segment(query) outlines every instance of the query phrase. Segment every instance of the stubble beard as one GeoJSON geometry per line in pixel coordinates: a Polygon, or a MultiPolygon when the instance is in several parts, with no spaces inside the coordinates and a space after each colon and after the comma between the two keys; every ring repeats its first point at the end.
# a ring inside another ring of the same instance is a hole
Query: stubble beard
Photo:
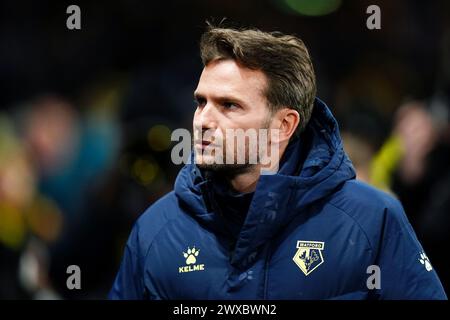
{"type": "MultiPolygon", "coordinates": [[[[257,164],[249,163],[250,156],[249,152],[251,152],[248,141],[246,139],[245,148],[245,163],[233,163],[229,164],[225,163],[207,163],[202,159],[201,163],[196,163],[197,167],[203,171],[210,173],[214,173],[222,175],[227,177],[231,179],[236,176],[254,171],[258,168],[259,164],[257,164]]],[[[257,129],[264,129],[269,130],[271,119],[270,115],[264,122],[261,128],[257,129]]],[[[222,159],[226,159],[226,147],[227,141],[225,140],[222,145],[224,146],[223,155],[222,159]]],[[[233,141],[234,146],[233,150],[234,154],[234,161],[238,160],[236,149],[236,145],[233,141]]],[[[257,143],[257,158],[259,163],[259,150],[260,146],[257,143]]],[[[197,159],[197,151],[198,150],[194,149],[196,154],[195,159],[197,159]]],[[[204,155],[199,155],[202,157],[204,155]]]]}

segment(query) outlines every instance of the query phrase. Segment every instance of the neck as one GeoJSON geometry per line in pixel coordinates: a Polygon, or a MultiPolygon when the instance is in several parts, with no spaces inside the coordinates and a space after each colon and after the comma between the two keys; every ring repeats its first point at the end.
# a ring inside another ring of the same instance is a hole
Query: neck
{"type": "Polygon", "coordinates": [[[245,172],[238,174],[230,179],[229,178],[229,182],[233,189],[239,192],[244,193],[253,192],[256,190],[256,186],[260,176],[263,169],[267,171],[277,173],[279,164],[281,158],[284,153],[286,146],[282,146],[280,156],[277,161],[277,163],[270,163],[270,166],[264,166],[264,167],[260,164],[256,165],[249,170],[245,172]]]}
{"type": "Polygon", "coordinates": [[[255,167],[248,171],[244,173],[239,174],[230,179],[229,182],[233,189],[241,193],[247,193],[255,191],[257,183],[261,174],[259,169],[257,165],[255,167]]]}
{"type": "MultiPolygon", "coordinates": [[[[235,190],[242,193],[254,192],[260,176],[261,174],[261,170],[263,166],[260,164],[253,166],[250,170],[236,175],[228,181],[233,188],[235,190]]],[[[284,143],[279,146],[280,150],[279,158],[277,163],[270,163],[270,167],[264,167],[265,170],[272,171],[278,171],[278,166],[283,155],[286,150],[288,143],[284,143]]]]}

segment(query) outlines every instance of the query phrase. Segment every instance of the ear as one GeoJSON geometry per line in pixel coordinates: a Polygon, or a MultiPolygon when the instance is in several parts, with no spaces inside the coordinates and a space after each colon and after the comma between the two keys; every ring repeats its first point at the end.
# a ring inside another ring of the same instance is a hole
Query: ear
{"type": "Polygon", "coordinates": [[[283,142],[288,141],[295,132],[299,124],[300,118],[299,114],[296,110],[289,108],[283,108],[277,112],[276,116],[279,121],[279,142],[283,142]]]}

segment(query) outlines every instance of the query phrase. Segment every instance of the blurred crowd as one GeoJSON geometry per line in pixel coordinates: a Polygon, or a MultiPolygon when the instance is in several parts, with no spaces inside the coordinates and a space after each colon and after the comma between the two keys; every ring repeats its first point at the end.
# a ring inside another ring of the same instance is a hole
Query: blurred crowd
{"type": "Polygon", "coordinates": [[[402,0],[394,2],[378,1],[382,13],[382,30],[370,31],[365,27],[365,8],[376,1],[327,1],[335,4],[333,11],[295,12],[285,4],[306,2],[277,0],[231,2],[223,0],[207,1],[156,1],[78,2],[82,15],[82,30],[70,31],[65,28],[66,7],[71,3],[43,1],[38,2],[5,0],[0,5],[0,175],[0,299],[104,299],[109,290],[119,265],[124,245],[134,220],[153,202],[171,189],[179,167],[172,165],[170,133],[177,128],[190,128],[194,107],[192,94],[201,71],[197,45],[207,19],[228,17],[228,23],[296,34],[303,39],[310,50],[316,70],[320,97],[329,104],[339,121],[346,150],[354,164],[358,178],[398,197],[447,291],[450,287],[450,262],[446,246],[450,241],[450,4],[444,0],[427,3],[402,0]],[[77,264],[81,270],[81,290],[67,290],[67,268],[77,264]]]}
{"type": "Polygon", "coordinates": [[[116,109],[120,101],[120,87],[114,87],[93,92],[86,100],[87,107],[82,110],[61,96],[47,94],[36,98],[0,116],[0,297],[47,299],[70,298],[104,298],[108,290],[119,262],[123,246],[133,222],[148,205],[170,190],[175,172],[170,166],[170,127],[151,118],[143,124],[132,122],[129,129],[118,121],[116,109]],[[70,291],[66,289],[67,267],[73,264],[79,266],[82,273],[82,292],[70,291]]]}

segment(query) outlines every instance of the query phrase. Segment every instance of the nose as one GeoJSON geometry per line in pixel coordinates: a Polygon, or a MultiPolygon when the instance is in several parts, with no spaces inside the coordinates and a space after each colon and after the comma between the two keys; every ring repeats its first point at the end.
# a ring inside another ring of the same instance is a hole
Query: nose
{"type": "Polygon", "coordinates": [[[194,116],[194,128],[198,130],[205,131],[205,130],[214,129],[214,131],[217,127],[217,121],[215,113],[214,107],[211,103],[207,103],[205,106],[197,108],[197,109],[194,116]]]}

